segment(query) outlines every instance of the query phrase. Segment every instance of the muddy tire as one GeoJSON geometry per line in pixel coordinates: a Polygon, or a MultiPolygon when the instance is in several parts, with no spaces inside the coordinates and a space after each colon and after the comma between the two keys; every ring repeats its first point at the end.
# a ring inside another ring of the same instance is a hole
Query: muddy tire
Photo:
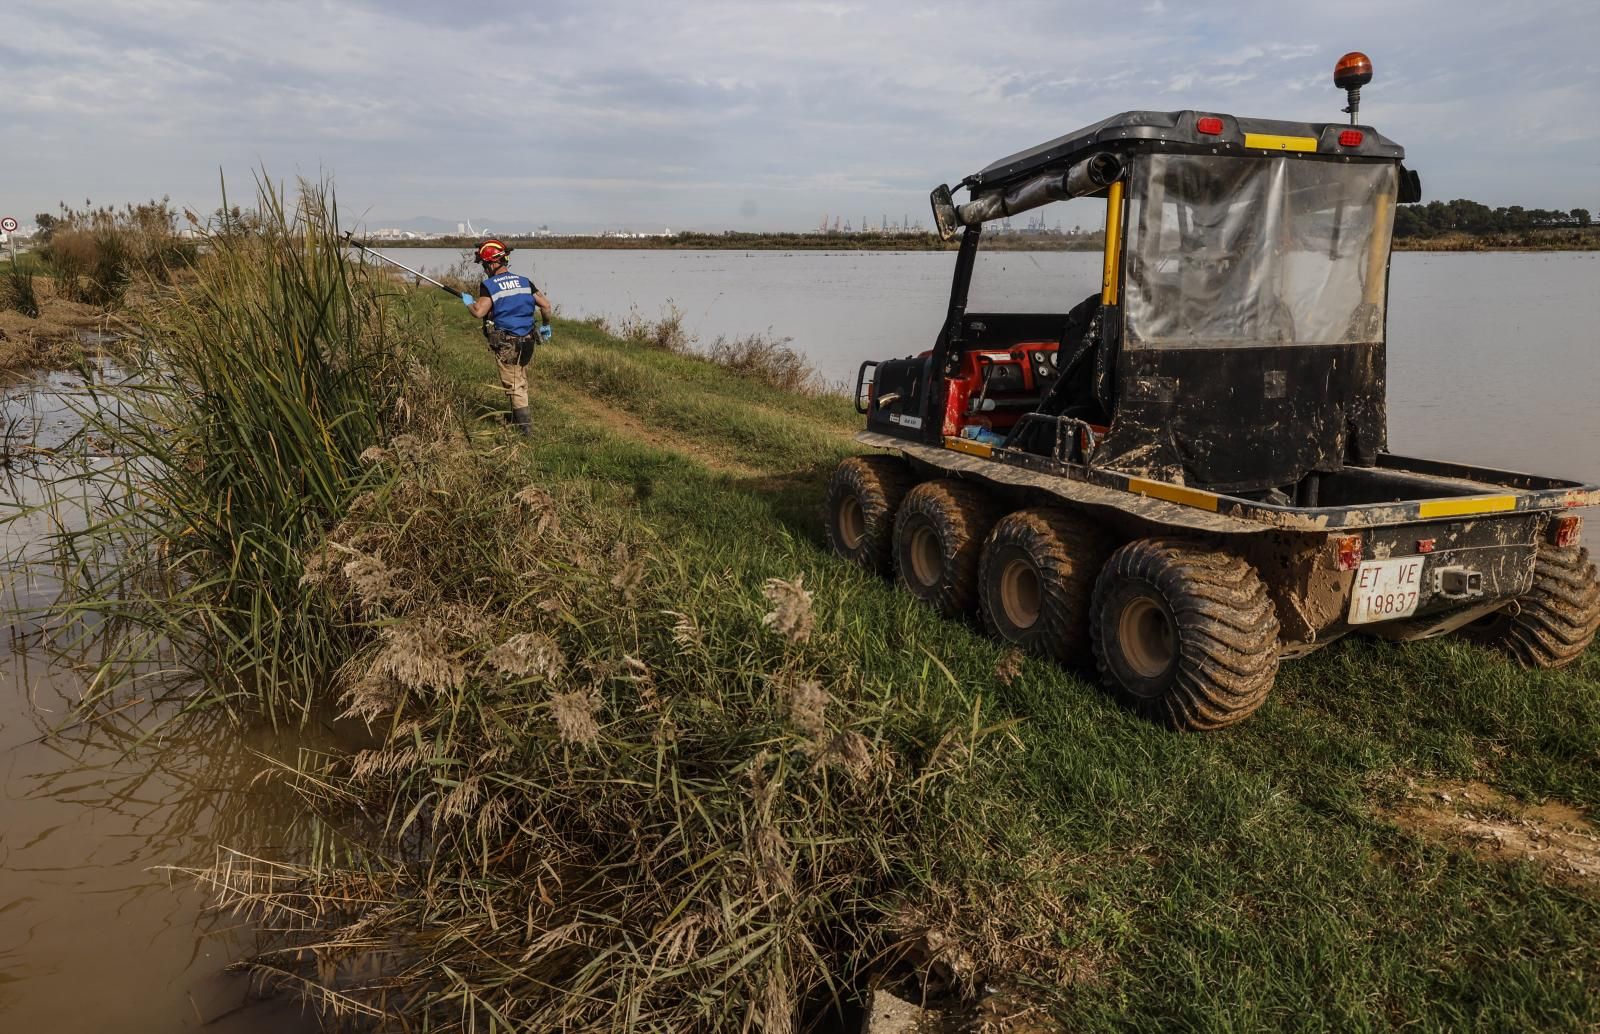
{"type": "Polygon", "coordinates": [[[984,625],[996,638],[1069,665],[1085,667],[1091,663],[1089,613],[1095,580],[1112,547],[1107,533],[1085,514],[1053,508],[1032,508],[1008,514],[995,525],[984,544],[979,566],[978,593],[984,625]]]}
{"type": "Polygon", "coordinates": [[[1586,548],[1542,546],[1536,556],[1534,581],[1530,591],[1517,599],[1513,605],[1466,626],[1462,632],[1471,639],[1506,652],[1526,668],[1556,669],[1574,662],[1593,641],[1600,626],[1600,578],[1586,548]]]}
{"type": "Polygon", "coordinates": [[[881,455],[850,457],[840,463],[830,480],[824,503],[824,521],[829,544],[838,555],[876,574],[887,577],[893,570],[893,540],[895,516],[903,498],[915,483],[915,476],[902,458],[881,455]]]}
{"type": "Polygon", "coordinates": [[[1250,715],[1262,704],[1274,684],[1279,661],[1279,623],[1267,589],[1253,567],[1241,558],[1178,540],[1148,539],[1131,542],[1112,553],[1095,584],[1090,625],[1096,663],[1103,680],[1144,714],[1182,730],[1212,730],[1228,726],[1250,715]]]}
{"type": "Polygon", "coordinates": [[[983,542],[997,514],[992,503],[975,487],[950,478],[921,483],[906,494],[895,521],[894,540],[895,566],[899,583],[946,618],[971,614],[976,604],[979,559],[983,542]]]}

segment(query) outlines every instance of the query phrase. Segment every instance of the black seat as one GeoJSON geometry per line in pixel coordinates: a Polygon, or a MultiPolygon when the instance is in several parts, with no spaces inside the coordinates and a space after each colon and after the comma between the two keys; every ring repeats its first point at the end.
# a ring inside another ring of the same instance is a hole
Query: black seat
{"type": "MultiPolygon", "coordinates": [[[[1101,309],[1101,295],[1097,292],[1076,305],[1066,316],[1058,349],[1053,358],[1053,367],[1035,412],[1047,416],[1067,416],[1097,424],[1107,423],[1097,388],[1102,379],[1103,365],[1100,355],[1100,335],[1096,332],[1095,319],[1101,309]]],[[[1054,447],[1055,435],[1043,433],[1047,426],[1036,421],[1028,421],[1020,425],[1011,443],[1015,447],[1046,456],[1054,447]]]]}

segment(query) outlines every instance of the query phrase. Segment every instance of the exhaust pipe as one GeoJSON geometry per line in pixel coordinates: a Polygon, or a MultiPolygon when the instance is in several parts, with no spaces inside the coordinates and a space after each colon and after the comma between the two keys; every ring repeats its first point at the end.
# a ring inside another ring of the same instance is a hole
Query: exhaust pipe
{"type": "Polygon", "coordinates": [[[956,208],[954,223],[965,226],[974,226],[993,219],[1016,215],[1052,202],[1093,194],[1105,188],[1122,176],[1124,166],[1121,158],[1111,152],[1100,152],[1073,164],[1064,172],[1051,172],[1034,177],[1004,190],[985,193],[956,208]]]}

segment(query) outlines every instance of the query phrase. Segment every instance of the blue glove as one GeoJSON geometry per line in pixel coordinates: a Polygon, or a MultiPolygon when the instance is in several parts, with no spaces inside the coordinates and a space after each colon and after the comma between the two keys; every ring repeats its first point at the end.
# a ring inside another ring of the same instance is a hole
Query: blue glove
{"type": "Polygon", "coordinates": [[[548,341],[552,338],[552,327],[548,324],[541,324],[538,329],[541,340],[548,341]]]}
{"type": "Polygon", "coordinates": [[[473,296],[464,292],[460,294],[460,298],[464,305],[469,307],[473,304],[474,300],[473,296]]]}

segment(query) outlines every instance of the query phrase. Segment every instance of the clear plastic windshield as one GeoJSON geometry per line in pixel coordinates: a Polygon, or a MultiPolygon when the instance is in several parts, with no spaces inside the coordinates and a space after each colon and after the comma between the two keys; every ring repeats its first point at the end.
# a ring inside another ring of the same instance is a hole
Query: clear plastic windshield
{"type": "Polygon", "coordinates": [[[1136,164],[1131,179],[1127,230],[1125,296],[1127,340],[1131,347],[1192,348],[1375,342],[1382,341],[1386,272],[1397,174],[1394,163],[1362,164],[1285,158],[1246,158],[1154,154],[1136,164]]]}

